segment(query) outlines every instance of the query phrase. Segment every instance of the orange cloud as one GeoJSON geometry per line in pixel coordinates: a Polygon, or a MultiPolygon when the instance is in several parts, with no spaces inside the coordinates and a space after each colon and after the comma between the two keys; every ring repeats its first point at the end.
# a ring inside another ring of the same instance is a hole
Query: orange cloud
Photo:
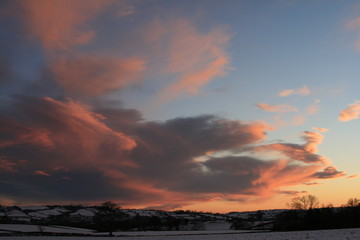
{"type": "MultiPolygon", "coordinates": [[[[319,107],[318,103],[321,101],[317,100],[315,102],[311,104],[307,107],[305,112],[301,113],[298,114],[294,116],[287,122],[283,120],[281,115],[280,114],[276,116],[275,117],[276,125],[279,126],[293,125],[296,126],[302,125],[306,122],[308,117],[311,115],[315,114],[319,111],[319,107]]],[[[265,110],[269,111],[282,113],[287,112],[295,112],[293,111],[299,112],[297,111],[299,110],[294,107],[286,105],[277,105],[261,104],[257,104],[256,106],[265,110]]]]}
{"type": "Polygon", "coordinates": [[[291,106],[287,105],[273,105],[265,103],[259,103],[255,105],[255,106],[265,111],[272,112],[296,112],[297,110],[297,109],[291,106]]]}
{"type": "Polygon", "coordinates": [[[278,96],[283,97],[284,97],[292,95],[309,95],[311,91],[310,90],[307,86],[304,86],[300,88],[295,90],[291,89],[281,90],[283,91],[279,92],[278,96]]]}
{"type": "Polygon", "coordinates": [[[265,151],[271,155],[271,152],[279,153],[287,157],[292,160],[302,161],[303,162],[308,163],[327,164],[329,161],[325,157],[316,154],[317,152],[317,144],[321,144],[323,137],[320,133],[306,131],[302,133],[302,139],[306,141],[303,145],[295,144],[277,143],[257,146],[253,148],[258,152],[265,151]]]}
{"type": "Polygon", "coordinates": [[[224,49],[229,39],[231,37],[220,28],[216,28],[208,32],[204,33],[197,30],[193,24],[189,20],[181,19],[171,20],[166,23],[157,22],[152,25],[156,33],[149,33],[148,38],[152,41],[165,43],[166,56],[167,64],[165,68],[165,73],[174,75],[174,82],[165,87],[158,95],[155,102],[160,104],[177,98],[185,94],[197,94],[199,89],[217,77],[224,75],[227,66],[229,62],[229,58],[224,49]]]}
{"type": "Polygon", "coordinates": [[[313,174],[315,174],[324,167],[320,165],[294,166],[291,166],[290,162],[285,160],[275,161],[271,168],[263,168],[259,174],[259,178],[252,183],[256,186],[262,186],[259,188],[255,188],[254,190],[258,195],[269,196],[274,194],[274,190],[276,190],[284,186],[298,185],[308,181],[314,180],[313,174]]]}
{"type": "Polygon", "coordinates": [[[329,131],[329,129],[325,128],[317,127],[313,127],[312,129],[319,132],[324,133],[329,131]]]}
{"type": "Polygon", "coordinates": [[[360,101],[356,101],[353,103],[348,105],[348,106],[346,109],[342,110],[338,119],[341,121],[348,121],[356,119],[358,119],[360,115],[360,101]]]}
{"type": "Polygon", "coordinates": [[[306,144],[304,146],[305,150],[306,150],[311,153],[315,153],[318,151],[317,146],[318,145],[322,143],[323,136],[319,133],[315,132],[305,131],[303,133],[303,138],[306,142],[306,144]]]}
{"type": "Polygon", "coordinates": [[[53,63],[52,68],[58,82],[64,87],[66,91],[73,94],[95,96],[126,86],[134,84],[140,77],[142,72],[145,68],[145,62],[139,59],[117,59],[102,57],[94,57],[80,56],[74,59],[68,58],[61,58],[53,63]]]}
{"type": "Polygon", "coordinates": [[[73,0],[69,1],[57,0],[21,0],[17,2],[22,8],[22,15],[28,31],[31,36],[41,41],[43,47],[47,50],[67,50],[74,46],[81,45],[88,43],[94,38],[95,33],[86,23],[102,11],[114,1],[110,0],[88,0],[85,2],[81,0],[73,0]]]}

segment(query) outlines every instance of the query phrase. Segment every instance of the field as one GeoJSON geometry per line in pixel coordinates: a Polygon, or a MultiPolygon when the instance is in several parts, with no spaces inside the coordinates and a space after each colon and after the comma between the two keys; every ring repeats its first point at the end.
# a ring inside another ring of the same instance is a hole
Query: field
{"type": "MultiPolygon", "coordinates": [[[[360,239],[360,228],[354,229],[345,229],[329,230],[307,231],[281,232],[263,232],[245,233],[233,231],[223,232],[149,232],[127,233],[116,233],[116,239],[127,240],[203,240],[247,240],[322,240],[345,240],[360,239]]],[[[51,237],[45,236],[41,237],[37,236],[15,236],[13,237],[0,237],[1,240],[34,240],[38,239],[45,240],[101,240],[110,239],[107,237],[51,237]]]]}

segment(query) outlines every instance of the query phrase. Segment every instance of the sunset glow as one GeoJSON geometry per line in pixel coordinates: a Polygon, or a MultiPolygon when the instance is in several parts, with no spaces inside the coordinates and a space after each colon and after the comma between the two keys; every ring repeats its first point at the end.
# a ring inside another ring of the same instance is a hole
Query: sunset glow
{"type": "Polygon", "coordinates": [[[167,210],[186,209],[200,211],[222,212],[285,208],[291,198],[305,194],[317,195],[321,203],[339,205],[354,197],[359,198],[360,152],[358,145],[360,141],[360,66],[360,6],[358,1],[304,1],[198,0],[194,1],[158,0],[5,0],[0,3],[0,165],[0,204],[33,205],[56,204],[96,204],[106,201],[113,201],[125,208],[146,208],[167,210]]]}

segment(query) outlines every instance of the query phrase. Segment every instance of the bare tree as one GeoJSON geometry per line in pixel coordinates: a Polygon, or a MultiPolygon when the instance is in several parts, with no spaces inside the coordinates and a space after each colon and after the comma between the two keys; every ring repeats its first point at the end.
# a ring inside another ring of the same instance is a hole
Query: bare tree
{"type": "Polygon", "coordinates": [[[316,196],[312,195],[308,194],[310,195],[306,195],[293,198],[289,204],[287,205],[293,209],[300,210],[306,210],[316,208],[320,207],[319,206],[319,201],[316,196]]]}
{"type": "Polygon", "coordinates": [[[98,228],[103,231],[108,231],[110,236],[113,236],[113,231],[118,229],[120,226],[121,222],[124,218],[127,215],[121,211],[119,206],[111,201],[107,201],[102,204],[98,208],[98,210],[94,218],[94,221],[97,227],[98,228]]]}
{"type": "Polygon", "coordinates": [[[360,199],[354,198],[350,198],[349,200],[348,198],[347,204],[344,206],[349,207],[360,207],[360,199]]]}

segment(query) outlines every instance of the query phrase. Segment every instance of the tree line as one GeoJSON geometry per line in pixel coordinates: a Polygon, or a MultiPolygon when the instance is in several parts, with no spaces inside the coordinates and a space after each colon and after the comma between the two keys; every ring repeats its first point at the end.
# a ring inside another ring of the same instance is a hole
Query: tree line
{"type": "Polygon", "coordinates": [[[360,228],[360,199],[354,198],[350,198],[347,203],[339,207],[335,207],[331,204],[321,206],[317,197],[313,195],[306,195],[299,197],[293,198],[291,202],[287,205],[293,209],[280,213],[276,218],[272,230],[277,231],[302,230],[336,229],[341,228],[360,228]]]}

